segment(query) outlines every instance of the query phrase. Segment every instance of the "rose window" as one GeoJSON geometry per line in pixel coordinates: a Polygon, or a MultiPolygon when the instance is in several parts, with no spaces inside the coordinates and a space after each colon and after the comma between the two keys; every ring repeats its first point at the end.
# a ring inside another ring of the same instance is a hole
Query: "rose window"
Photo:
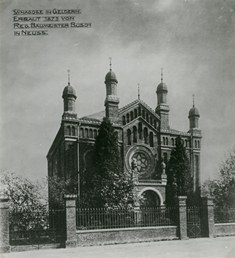
{"type": "Polygon", "coordinates": [[[139,173],[147,171],[149,167],[149,161],[147,157],[144,153],[140,152],[138,152],[133,155],[133,159],[136,159],[136,164],[138,172],[141,172],[139,173]]]}

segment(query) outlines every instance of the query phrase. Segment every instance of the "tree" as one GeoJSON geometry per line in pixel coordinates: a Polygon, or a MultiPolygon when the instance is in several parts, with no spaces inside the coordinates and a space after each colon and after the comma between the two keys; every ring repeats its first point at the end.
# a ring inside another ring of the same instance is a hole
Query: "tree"
{"type": "Polygon", "coordinates": [[[219,172],[219,176],[217,179],[204,181],[205,182],[202,187],[202,194],[204,195],[208,195],[214,197],[214,200],[215,208],[225,208],[234,207],[235,209],[235,147],[229,154],[225,160],[220,166],[219,172]]]}
{"type": "Polygon", "coordinates": [[[166,203],[168,206],[172,206],[176,205],[177,196],[186,196],[191,200],[194,195],[193,190],[193,179],[191,175],[190,169],[190,165],[188,157],[182,140],[180,136],[179,135],[176,139],[176,144],[174,149],[172,150],[170,159],[167,165],[167,180],[166,199],[166,203]]]}
{"type": "Polygon", "coordinates": [[[85,199],[86,205],[89,205],[91,207],[109,207],[114,208],[116,207],[123,208],[133,204],[133,188],[134,186],[132,178],[131,173],[124,173],[120,157],[120,152],[118,144],[118,136],[109,120],[105,118],[101,124],[100,127],[99,133],[96,139],[94,151],[94,156],[95,170],[88,174],[86,180],[86,194],[85,199]]]}
{"type": "Polygon", "coordinates": [[[48,226],[48,213],[47,202],[42,194],[41,195],[40,189],[41,185],[37,185],[33,183],[27,179],[9,172],[5,171],[1,173],[0,182],[1,180],[1,195],[7,196],[9,199],[10,223],[11,228],[16,226],[19,230],[27,230],[37,228],[44,228],[48,226]]]}

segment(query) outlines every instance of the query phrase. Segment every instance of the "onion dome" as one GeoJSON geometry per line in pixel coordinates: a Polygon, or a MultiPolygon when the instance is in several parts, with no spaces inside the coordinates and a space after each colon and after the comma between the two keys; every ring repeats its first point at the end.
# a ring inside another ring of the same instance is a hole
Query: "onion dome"
{"type": "Polygon", "coordinates": [[[72,96],[76,98],[76,92],[74,88],[70,85],[70,83],[68,83],[68,85],[64,88],[62,97],[64,98],[64,97],[68,96],[72,96]]]}
{"type": "Polygon", "coordinates": [[[200,117],[200,115],[198,109],[193,105],[194,106],[190,109],[189,113],[189,117],[196,116],[200,117]]]}
{"type": "Polygon", "coordinates": [[[157,87],[157,92],[159,92],[163,91],[168,92],[167,85],[163,82],[161,82],[157,87]]]}
{"type": "Polygon", "coordinates": [[[105,83],[109,81],[116,81],[114,82],[118,83],[116,76],[116,75],[110,68],[110,71],[106,74],[105,79],[105,83]]]}

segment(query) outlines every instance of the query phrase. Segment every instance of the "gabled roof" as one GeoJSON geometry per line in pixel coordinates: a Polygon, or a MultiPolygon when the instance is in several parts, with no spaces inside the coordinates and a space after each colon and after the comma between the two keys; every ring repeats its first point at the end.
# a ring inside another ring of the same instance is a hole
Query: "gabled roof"
{"type": "Polygon", "coordinates": [[[140,100],[136,99],[138,100],[135,100],[132,102],[119,109],[119,114],[121,114],[130,109],[133,108],[139,104],[140,104],[156,117],[159,119],[160,119],[159,117],[152,108],[147,105],[144,101],[140,100]]]}

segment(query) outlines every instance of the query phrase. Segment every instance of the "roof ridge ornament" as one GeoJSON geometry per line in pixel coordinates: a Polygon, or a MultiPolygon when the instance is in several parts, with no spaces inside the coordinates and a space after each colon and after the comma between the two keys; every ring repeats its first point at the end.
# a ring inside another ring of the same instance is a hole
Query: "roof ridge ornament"
{"type": "Polygon", "coordinates": [[[138,100],[140,100],[140,84],[138,82],[138,100]]]}
{"type": "Polygon", "coordinates": [[[193,99],[193,107],[195,107],[195,94],[192,95],[193,99]]]}
{"type": "Polygon", "coordinates": [[[68,85],[70,85],[70,69],[67,70],[68,76],[68,85]]]}
{"type": "Polygon", "coordinates": [[[110,63],[109,61],[110,71],[112,71],[112,57],[109,57],[109,58],[110,63]]]}
{"type": "Polygon", "coordinates": [[[163,83],[163,68],[161,68],[161,83],[163,83]]]}

